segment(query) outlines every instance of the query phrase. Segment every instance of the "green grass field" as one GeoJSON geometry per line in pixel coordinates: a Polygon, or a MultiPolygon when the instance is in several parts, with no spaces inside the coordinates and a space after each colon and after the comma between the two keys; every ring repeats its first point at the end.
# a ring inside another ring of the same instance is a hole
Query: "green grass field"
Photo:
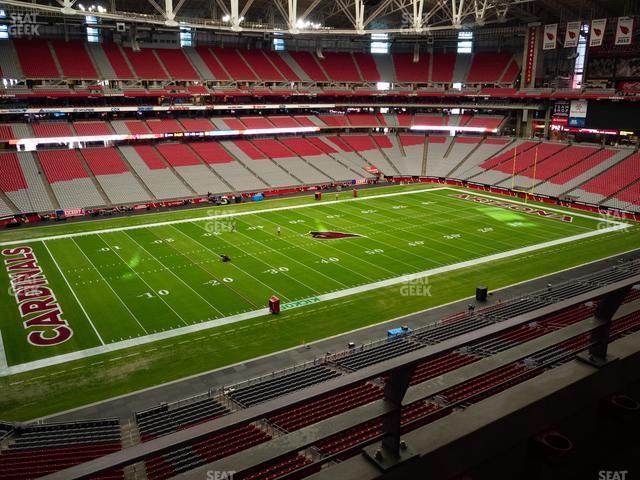
{"type": "Polygon", "coordinates": [[[0,419],[26,419],[59,411],[340,333],[469,296],[476,284],[488,282],[492,289],[638,247],[640,236],[636,227],[573,211],[563,220],[564,210],[444,187],[398,186],[361,191],[359,200],[344,192],[336,202],[332,193],[321,202],[301,197],[206,210],[202,209],[13,231],[0,236],[6,266],[0,274],[0,286],[7,294],[0,296],[2,346],[0,361],[0,419]],[[36,331],[46,339],[55,338],[55,325],[25,325],[37,314],[20,315],[20,298],[13,296],[7,269],[20,263],[19,248],[31,249],[62,310],[61,318],[73,333],[68,339],[47,347],[32,343],[29,334],[36,331]],[[308,233],[312,231],[334,231],[360,235],[356,238],[316,239],[308,233]],[[280,296],[285,310],[278,316],[267,315],[267,299],[273,294],[280,296]],[[461,193],[509,204],[517,210],[458,198],[461,193]],[[543,216],[524,211],[528,207],[547,212],[543,216]],[[232,262],[221,262],[220,254],[230,255],[232,262]]]}

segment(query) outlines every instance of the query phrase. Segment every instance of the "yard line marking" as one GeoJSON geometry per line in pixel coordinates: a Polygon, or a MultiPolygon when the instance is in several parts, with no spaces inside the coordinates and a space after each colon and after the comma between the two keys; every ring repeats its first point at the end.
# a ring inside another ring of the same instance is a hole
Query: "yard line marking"
{"type": "MultiPolygon", "coordinates": [[[[156,291],[131,267],[129,265],[120,255],[117,250],[112,248],[112,251],[117,255],[121,262],[139,278],[152,292],[156,291]]],[[[156,296],[186,325],[188,324],[177,311],[176,311],[166,302],[162,296],[156,296]]],[[[106,246],[111,247],[111,245],[99,234],[97,235],[100,239],[106,246]]]]}
{"type": "Polygon", "coordinates": [[[0,246],[9,246],[29,242],[55,240],[89,235],[110,233],[147,228],[216,219],[230,218],[282,210],[293,210],[335,204],[343,202],[365,201],[371,199],[414,194],[447,189],[452,189],[449,187],[436,187],[430,188],[390,193],[338,200],[328,201],[323,201],[319,203],[313,203],[256,210],[244,211],[219,215],[214,215],[152,223],[110,228],[99,230],[84,231],[66,234],[37,237],[29,239],[6,241],[8,242],[0,242],[0,246]]]}
{"type": "MultiPolygon", "coordinates": [[[[288,260],[292,261],[298,264],[306,270],[309,270],[314,273],[321,275],[329,280],[329,281],[338,283],[344,286],[347,286],[336,279],[332,278],[325,274],[319,271],[315,271],[310,267],[297,260],[291,256],[287,257],[286,255],[271,247],[264,245],[272,252],[276,252],[277,254],[288,258],[288,260]]],[[[299,281],[297,282],[311,290],[317,294],[321,294],[316,289],[299,281]]],[[[238,230],[238,233],[250,239],[249,235],[245,234],[238,230]]],[[[262,244],[259,240],[255,240],[257,243],[262,244]]],[[[290,275],[286,274],[287,277],[294,278],[290,275]]]]}
{"type": "MultiPolygon", "coordinates": [[[[21,373],[44,367],[63,363],[107,352],[115,351],[175,337],[185,334],[268,315],[268,308],[248,312],[197,324],[190,325],[141,337],[70,353],[8,367],[0,371],[0,377],[21,373]]],[[[620,224],[604,229],[587,232],[568,237],[545,242],[462,262],[411,274],[407,274],[373,283],[358,286],[345,290],[325,294],[317,296],[317,302],[328,301],[376,289],[395,285],[427,276],[440,274],[507,258],[600,235],[627,229],[627,224],[620,224]]],[[[161,348],[170,348],[170,344],[161,348]]]]}
{"type": "Polygon", "coordinates": [[[101,272],[94,264],[86,254],[83,249],[79,246],[75,239],[72,239],[73,243],[75,244],[78,249],[98,273],[104,282],[115,295],[132,317],[138,324],[143,330],[145,334],[149,334],[149,333],[133,313],[128,306],[118,294],[112,287],[110,283],[105,279],[101,272]]]}
{"type": "MultiPolygon", "coordinates": [[[[231,265],[248,276],[252,278],[257,282],[263,285],[274,292],[282,299],[288,299],[285,295],[279,292],[272,287],[263,282],[253,275],[235,264],[231,261],[231,265]]],[[[222,241],[231,246],[233,246],[243,251],[246,255],[254,258],[258,261],[272,268],[272,267],[253,255],[247,252],[240,248],[238,244],[233,244],[225,240],[220,237],[217,237],[222,241]]],[[[189,235],[176,227],[172,226],[172,228],[191,239],[197,243],[203,246],[210,252],[215,254],[215,252],[197,239],[189,235]]],[[[194,222],[194,226],[201,229],[206,232],[206,229],[195,223],[194,222]]]]}
{"type": "MultiPolygon", "coordinates": [[[[173,270],[168,267],[162,262],[156,259],[157,262],[166,270],[170,273],[182,283],[186,286],[194,293],[221,315],[225,315],[221,311],[212,304],[196,291],[187,283],[181,278],[173,272],[173,270]]],[[[137,241],[127,233],[125,231],[125,235],[129,238],[135,243],[150,256],[153,258],[155,258],[142,244],[137,241]]]]}
{"type": "Polygon", "coordinates": [[[97,337],[104,347],[105,343],[98,331],[85,309],[83,305],[80,301],[74,290],[71,286],[65,275],[59,265],[57,261],[44,240],[43,239],[42,243],[45,248],[50,256],[54,264],[60,273],[73,296],[83,312],[95,333],[97,337]]]}

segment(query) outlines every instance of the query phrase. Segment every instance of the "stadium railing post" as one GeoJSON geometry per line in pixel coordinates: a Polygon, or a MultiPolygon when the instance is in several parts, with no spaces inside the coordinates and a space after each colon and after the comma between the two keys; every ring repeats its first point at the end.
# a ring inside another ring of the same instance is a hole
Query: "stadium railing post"
{"type": "Polygon", "coordinates": [[[390,375],[386,382],[384,392],[384,400],[394,408],[382,418],[382,440],[364,449],[365,455],[384,471],[415,456],[408,447],[401,439],[401,413],[402,403],[415,369],[415,365],[406,365],[390,372],[390,375]]]}
{"type": "Polygon", "coordinates": [[[628,286],[612,292],[603,297],[599,303],[594,315],[596,320],[601,324],[591,332],[590,345],[588,352],[583,353],[577,356],[580,360],[597,367],[602,367],[614,359],[608,356],[608,349],[610,328],[612,319],[618,309],[626,296],[632,287],[628,286]]]}

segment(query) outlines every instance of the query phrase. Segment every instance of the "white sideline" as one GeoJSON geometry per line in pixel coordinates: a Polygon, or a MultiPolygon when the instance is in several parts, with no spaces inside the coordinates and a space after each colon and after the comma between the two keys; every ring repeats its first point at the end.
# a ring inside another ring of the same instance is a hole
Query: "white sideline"
{"type": "MultiPolygon", "coordinates": [[[[266,308],[236,315],[153,334],[140,338],[132,339],[70,353],[0,369],[0,377],[22,373],[35,369],[81,359],[95,355],[141,345],[182,335],[257,317],[266,315],[270,312],[266,308]]],[[[524,247],[479,258],[384,280],[343,290],[320,295],[313,298],[313,303],[332,300],[351,295],[410,281],[422,277],[439,274],[503,259],[522,254],[628,228],[625,223],[604,229],[596,230],[564,238],[524,247]]],[[[304,300],[299,303],[304,304],[304,300]]]]}
{"type": "MultiPolygon", "coordinates": [[[[6,357],[4,345],[2,337],[2,333],[0,330],[0,372],[4,371],[8,368],[8,365],[6,357]]],[[[0,377],[1,376],[3,375],[0,373],[0,377]]]]}
{"type": "Polygon", "coordinates": [[[28,239],[0,242],[0,247],[40,241],[45,241],[78,237],[97,234],[101,234],[155,227],[210,220],[228,218],[265,213],[284,210],[293,210],[347,202],[362,201],[373,199],[405,195],[449,189],[449,187],[435,187],[430,188],[359,197],[340,200],[324,201],[317,203],[279,207],[230,213],[183,219],[172,220],[160,222],[111,228],[57,235],[38,237],[28,239]]]}

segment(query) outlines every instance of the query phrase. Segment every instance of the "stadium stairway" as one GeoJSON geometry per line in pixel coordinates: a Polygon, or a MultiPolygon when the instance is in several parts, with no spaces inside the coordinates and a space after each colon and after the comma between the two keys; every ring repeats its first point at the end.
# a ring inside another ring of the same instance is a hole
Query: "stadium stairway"
{"type": "Polygon", "coordinates": [[[78,158],[79,158],[95,188],[101,197],[104,202],[104,205],[110,205],[111,203],[109,197],[96,177],[93,171],[87,162],[86,158],[79,152],[78,158]]]}

